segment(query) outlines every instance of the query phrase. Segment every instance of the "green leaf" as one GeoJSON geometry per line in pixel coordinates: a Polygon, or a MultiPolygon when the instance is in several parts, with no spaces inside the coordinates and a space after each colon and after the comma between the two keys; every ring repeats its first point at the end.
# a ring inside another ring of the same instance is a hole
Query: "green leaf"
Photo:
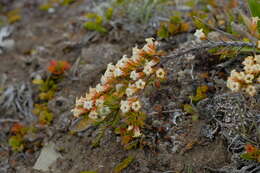
{"type": "Polygon", "coordinates": [[[69,5],[75,2],[75,0],[63,0],[63,2],[61,4],[65,6],[69,5]]]}
{"type": "Polygon", "coordinates": [[[256,17],[257,15],[260,19],[260,0],[248,0],[249,7],[251,12],[252,16],[256,17]]]}
{"type": "Polygon", "coordinates": [[[107,20],[111,20],[111,19],[113,15],[113,8],[108,8],[105,13],[105,16],[107,20]]]}
{"type": "Polygon", "coordinates": [[[90,22],[86,22],[84,25],[85,28],[89,30],[101,32],[99,33],[107,33],[108,32],[106,28],[101,25],[96,23],[97,22],[88,21],[90,22]]]}
{"type": "Polygon", "coordinates": [[[125,159],[115,167],[113,172],[115,173],[119,173],[124,169],[128,167],[130,163],[132,163],[134,161],[134,157],[133,156],[129,156],[125,159]]]}
{"type": "Polygon", "coordinates": [[[15,135],[17,136],[12,136],[10,137],[8,142],[10,146],[11,146],[13,151],[18,151],[18,152],[23,150],[24,149],[23,140],[21,136],[19,135],[15,135]]]}
{"type": "Polygon", "coordinates": [[[162,24],[157,32],[157,34],[159,37],[164,39],[169,37],[169,33],[167,28],[168,27],[164,25],[166,24],[162,24]]]}
{"type": "Polygon", "coordinates": [[[248,153],[244,153],[240,155],[240,157],[246,160],[254,160],[254,156],[253,158],[252,154],[248,153]]]}

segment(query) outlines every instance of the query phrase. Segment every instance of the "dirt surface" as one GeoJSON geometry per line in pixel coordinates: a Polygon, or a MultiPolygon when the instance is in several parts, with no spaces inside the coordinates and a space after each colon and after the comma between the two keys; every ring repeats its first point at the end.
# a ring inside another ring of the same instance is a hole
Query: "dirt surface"
{"type": "MultiPolygon", "coordinates": [[[[1,89],[5,89],[11,86],[20,87],[23,83],[32,89],[32,98],[36,103],[37,88],[32,84],[32,80],[38,74],[44,76],[51,59],[65,60],[72,64],[72,68],[58,85],[58,91],[53,99],[49,101],[48,106],[55,116],[53,121],[48,127],[41,127],[35,138],[39,139],[41,145],[36,147],[32,144],[32,151],[26,150],[22,152],[13,152],[8,145],[8,139],[11,135],[10,130],[12,122],[0,123],[0,173],[38,173],[42,172],[51,173],[78,173],[91,170],[103,173],[113,172],[114,167],[130,155],[136,159],[126,168],[121,172],[130,173],[181,173],[193,173],[211,172],[215,169],[227,167],[232,171],[251,164],[238,161],[238,154],[244,150],[241,146],[246,143],[245,138],[236,137],[238,134],[235,125],[239,126],[241,110],[245,116],[252,117],[259,122],[259,95],[255,100],[242,94],[233,94],[226,88],[225,81],[229,71],[233,68],[224,69],[215,68],[218,63],[207,54],[189,55],[180,58],[174,59],[163,65],[169,74],[167,82],[161,85],[160,89],[153,89],[142,96],[145,103],[144,109],[149,115],[147,122],[149,129],[144,132],[148,145],[143,148],[125,150],[120,143],[120,137],[114,134],[112,130],[107,130],[99,146],[95,148],[91,147],[91,143],[98,133],[98,129],[92,128],[76,133],[71,133],[75,119],[70,111],[73,107],[76,98],[84,94],[89,86],[96,84],[109,62],[115,62],[124,54],[130,55],[132,47],[136,44],[143,45],[146,36],[156,36],[145,29],[131,32],[120,25],[112,27],[107,35],[85,30],[82,26],[81,18],[84,13],[92,10],[94,4],[89,0],[82,0],[67,6],[60,6],[56,8],[54,14],[39,10],[38,7],[41,1],[31,1],[21,0],[17,1],[2,1],[3,11],[19,8],[22,16],[21,20],[11,25],[13,29],[12,34],[8,37],[15,41],[14,48],[4,51],[0,56],[0,70],[1,80],[7,77],[1,89]],[[40,154],[42,146],[51,142],[55,144],[55,150],[62,155],[58,160],[51,165],[49,171],[40,171],[32,168],[40,154]],[[197,86],[209,85],[208,97],[196,105],[199,116],[198,120],[193,120],[192,115],[183,111],[182,106],[190,103],[189,96],[195,95],[197,86]],[[240,149],[236,150],[235,142],[237,138],[241,138],[240,149]],[[223,126],[219,122],[224,123],[228,126],[223,126]]],[[[165,51],[171,51],[177,47],[186,47],[192,44],[192,33],[178,34],[169,42],[162,41],[161,45],[167,45],[165,51]]],[[[17,119],[25,124],[30,124],[30,118],[12,107],[5,109],[0,108],[0,119],[10,118],[17,119]]],[[[135,28],[143,28],[138,24],[135,28]]],[[[235,62],[233,67],[239,63],[235,62]]]]}

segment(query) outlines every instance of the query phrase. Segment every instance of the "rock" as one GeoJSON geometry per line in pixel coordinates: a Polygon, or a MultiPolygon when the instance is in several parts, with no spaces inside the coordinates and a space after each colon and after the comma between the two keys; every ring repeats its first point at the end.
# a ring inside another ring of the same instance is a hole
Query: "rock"
{"type": "Polygon", "coordinates": [[[55,151],[55,144],[51,142],[52,143],[49,143],[44,147],[43,148],[41,151],[40,155],[37,160],[34,166],[33,167],[34,169],[43,171],[47,171],[49,170],[49,166],[51,166],[60,156],[61,158],[61,155],[55,151]]]}
{"type": "Polygon", "coordinates": [[[87,48],[83,48],[82,51],[81,55],[85,61],[86,60],[89,64],[103,65],[107,65],[108,63],[117,61],[121,56],[122,55],[118,45],[111,44],[107,43],[101,43],[97,45],[92,45],[87,48]]]}

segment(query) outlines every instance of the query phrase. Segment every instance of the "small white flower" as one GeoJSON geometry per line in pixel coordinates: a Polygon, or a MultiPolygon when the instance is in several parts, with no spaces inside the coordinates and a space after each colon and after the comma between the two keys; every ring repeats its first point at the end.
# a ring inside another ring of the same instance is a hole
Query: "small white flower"
{"type": "Polygon", "coordinates": [[[255,64],[254,63],[254,58],[251,56],[250,56],[246,58],[245,59],[242,63],[243,65],[248,66],[255,64]]]}
{"type": "Polygon", "coordinates": [[[109,107],[105,106],[101,107],[101,109],[99,111],[99,113],[103,116],[105,116],[111,113],[111,111],[109,107]]]}
{"type": "Polygon", "coordinates": [[[244,81],[248,84],[248,83],[252,83],[254,78],[254,75],[250,74],[246,74],[244,77],[244,81]]]}
{"type": "Polygon", "coordinates": [[[200,40],[201,39],[205,38],[206,37],[203,31],[203,29],[199,29],[198,31],[198,28],[194,34],[195,37],[200,40]]]}
{"type": "Polygon", "coordinates": [[[148,44],[153,44],[155,39],[151,37],[150,38],[146,38],[145,40],[147,43],[148,44]]]}
{"type": "Polygon", "coordinates": [[[233,91],[235,92],[239,91],[240,87],[240,83],[230,80],[227,86],[233,91]]]}
{"type": "Polygon", "coordinates": [[[127,131],[131,131],[133,128],[132,124],[131,126],[130,124],[127,129],[127,131]]]}
{"type": "Polygon", "coordinates": [[[94,120],[96,120],[98,117],[98,113],[95,111],[91,111],[88,115],[88,117],[94,120]]]}
{"type": "Polygon", "coordinates": [[[140,89],[144,89],[145,85],[145,82],[141,79],[139,79],[135,84],[136,88],[140,89]]]}
{"type": "Polygon", "coordinates": [[[256,88],[252,85],[248,85],[246,89],[246,92],[251,96],[257,95],[256,94],[256,88]]]}
{"type": "Polygon", "coordinates": [[[141,53],[141,49],[139,49],[136,47],[135,46],[132,50],[132,57],[130,59],[134,62],[139,62],[141,58],[140,53],[141,53]]]}
{"type": "Polygon", "coordinates": [[[257,83],[259,83],[260,85],[260,76],[256,79],[257,83]]]}
{"type": "Polygon", "coordinates": [[[110,70],[106,70],[106,72],[104,74],[105,77],[108,78],[112,78],[114,75],[114,70],[112,73],[110,70]]]}
{"type": "Polygon", "coordinates": [[[131,108],[135,111],[139,111],[141,107],[141,105],[139,101],[136,101],[132,103],[131,108]]]}
{"type": "Polygon", "coordinates": [[[147,75],[149,75],[153,73],[153,70],[151,66],[150,65],[146,65],[143,70],[143,72],[147,75]]]}
{"type": "Polygon", "coordinates": [[[257,24],[258,20],[259,22],[259,17],[257,15],[256,17],[252,17],[252,22],[253,24],[257,24]]]}
{"type": "Polygon", "coordinates": [[[76,99],[76,105],[75,103],[76,107],[81,106],[83,105],[85,100],[84,99],[82,96],[80,99],[76,99]]]}
{"type": "Polygon", "coordinates": [[[159,79],[164,79],[165,77],[165,71],[161,68],[159,68],[156,72],[156,77],[161,78],[159,79]]]}
{"type": "Polygon", "coordinates": [[[143,46],[145,47],[141,48],[146,52],[149,52],[154,50],[152,49],[151,49],[150,45],[147,44],[143,46]]]}
{"type": "Polygon", "coordinates": [[[131,97],[135,92],[135,89],[133,88],[128,88],[127,87],[126,92],[127,97],[131,97]]]}
{"type": "Polygon", "coordinates": [[[138,73],[134,70],[134,72],[133,70],[130,74],[130,78],[133,80],[136,80],[140,77],[138,73]]]}
{"type": "MultiPolygon", "coordinates": [[[[260,64],[260,55],[256,55],[255,58],[254,58],[257,64],[260,64]]],[[[260,50],[260,46],[259,44],[259,48],[260,50]]],[[[259,43],[260,45],[260,40],[259,43]]]]}
{"type": "Polygon", "coordinates": [[[135,56],[139,56],[139,55],[141,51],[141,49],[138,49],[137,46],[133,48],[132,49],[132,55],[135,56]]]}
{"type": "Polygon", "coordinates": [[[70,111],[73,113],[73,116],[78,117],[83,113],[84,113],[84,110],[78,109],[79,108],[75,108],[70,111]]]}
{"type": "Polygon", "coordinates": [[[255,69],[254,69],[253,65],[249,66],[244,66],[244,68],[242,69],[244,69],[246,73],[254,73],[255,69]]]}
{"type": "Polygon", "coordinates": [[[142,135],[140,131],[139,127],[135,127],[134,129],[134,133],[133,137],[140,137],[142,135]]]}
{"type": "Polygon", "coordinates": [[[120,110],[124,113],[128,112],[130,110],[130,106],[128,101],[123,101],[122,99],[121,103],[120,110]]]}
{"type": "Polygon", "coordinates": [[[112,73],[113,73],[114,69],[115,71],[115,66],[111,63],[110,62],[107,66],[107,70],[105,71],[108,71],[112,73]]]}
{"type": "Polygon", "coordinates": [[[85,101],[83,107],[86,109],[91,109],[93,105],[93,101],[91,100],[87,101],[85,101]]]}
{"type": "Polygon", "coordinates": [[[120,83],[115,85],[116,91],[118,91],[125,85],[120,83]]]}
{"type": "Polygon", "coordinates": [[[123,71],[119,68],[116,68],[114,72],[114,76],[117,77],[119,77],[123,75],[123,71]]]}
{"type": "Polygon", "coordinates": [[[127,55],[123,55],[123,57],[117,62],[116,67],[121,67],[121,68],[125,67],[128,62],[129,62],[129,58],[128,60],[127,55]]]}
{"type": "Polygon", "coordinates": [[[104,86],[103,86],[100,84],[99,83],[96,87],[96,91],[99,93],[103,92],[104,90],[104,86]]]}
{"type": "Polygon", "coordinates": [[[159,61],[154,59],[150,61],[145,65],[152,67],[159,63],[159,61]]]}

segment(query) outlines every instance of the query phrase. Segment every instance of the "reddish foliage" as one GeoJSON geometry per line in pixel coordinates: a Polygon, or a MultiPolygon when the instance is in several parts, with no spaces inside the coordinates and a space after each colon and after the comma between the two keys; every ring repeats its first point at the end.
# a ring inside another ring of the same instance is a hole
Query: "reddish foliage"
{"type": "Polygon", "coordinates": [[[248,153],[255,152],[257,150],[256,147],[252,146],[254,145],[249,144],[248,143],[245,147],[246,152],[248,153]]]}
{"type": "Polygon", "coordinates": [[[70,68],[70,64],[66,61],[61,61],[51,60],[50,62],[50,66],[48,67],[48,71],[55,75],[60,75],[64,73],[64,72],[70,68]]]}
{"type": "Polygon", "coordinates": [[[13,125],[11,129],[12,134],[13,133],[17,133],[21,132],[21,130],[23,127],[24,126],[18,123],[16,123],[14,124],[13,125]]]}

